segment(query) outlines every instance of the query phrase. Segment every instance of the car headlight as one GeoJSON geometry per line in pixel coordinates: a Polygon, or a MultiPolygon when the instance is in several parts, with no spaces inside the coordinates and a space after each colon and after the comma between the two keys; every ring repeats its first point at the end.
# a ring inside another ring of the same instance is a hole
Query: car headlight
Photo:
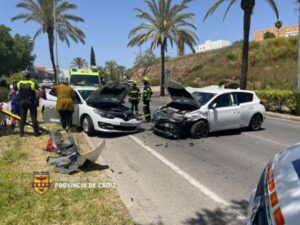
{"type": "Polygon", "coordinates": [[[105,117],[108,118],[114,118],[114,114],[113,114],[109,112],[107,113],[106,113],[105,117]]]}
{"type": "Polygon", "coordinates": [[[93,111],[97,114],[103,117],[105,117],[105,113],[102,111],[98,109],[94,109],[93,111]]]}

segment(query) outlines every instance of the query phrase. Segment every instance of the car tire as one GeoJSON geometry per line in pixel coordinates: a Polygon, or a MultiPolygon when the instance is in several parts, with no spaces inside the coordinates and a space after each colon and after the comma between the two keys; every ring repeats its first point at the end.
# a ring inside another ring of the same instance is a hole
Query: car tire
{"type": "Polygon", "coordinates": [[[255,114],[252,118],[249,125],[249,129],[252,131],[256,131],[260,130],[263,122],[263,119],[261,115],[259,114],[255,114]]]}
{"type": "Polygon", "coordinates": [[[194,139],[198,139],[207,137],[209,133],[209,126],[207,121],[202,120],[200,121],[199,121],[192,125],[191,130],[191,137],[194,139]]]}
{"type": "Polygon", "coordinates": [[[81,126],[82,130],[88,135],[92,135],[95,132],[93,123],[91,118],[89,117],[91,116],[86,116],[82,119],[81,126]]]}

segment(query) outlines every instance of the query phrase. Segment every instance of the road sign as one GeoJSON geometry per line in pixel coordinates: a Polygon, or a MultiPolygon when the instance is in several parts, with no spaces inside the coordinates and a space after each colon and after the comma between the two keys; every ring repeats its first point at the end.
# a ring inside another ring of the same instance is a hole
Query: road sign
{"type": "Polygon", "coordinates": [[[165,69],[165,77],[169,77],[173,74],[172,73],[170,69],[165,69]]]}

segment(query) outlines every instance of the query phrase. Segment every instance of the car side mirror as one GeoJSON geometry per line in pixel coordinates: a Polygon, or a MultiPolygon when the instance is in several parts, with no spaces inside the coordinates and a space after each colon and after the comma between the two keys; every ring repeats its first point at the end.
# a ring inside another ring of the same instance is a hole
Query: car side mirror
{"type": "Polygon", "coordinates": [[[213,103],[209,105],[209,109],[215,109],[217,107],[217,103],[213,103]]]}

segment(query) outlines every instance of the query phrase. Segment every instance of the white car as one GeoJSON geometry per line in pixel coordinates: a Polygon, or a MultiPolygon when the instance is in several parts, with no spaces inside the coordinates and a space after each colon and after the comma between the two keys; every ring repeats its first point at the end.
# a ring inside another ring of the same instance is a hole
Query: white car
{"type": "Polygon", "coordinates": [[[249,202],[247,221],[247,225],[300,225],[300,142],[296,145],[289,148],[285,151],[278,153],[273,159],[265,168],[259,181],[257,188],[252,193],[250,197],[249,202]]]}
{"type": "MultiPolygon", "coordinates": [[[[96,131],[111,133],[133,133],[139,131],[140,127],[141,121],[137,120],[129,108],[122,104],[128,93],[128,85],[119,83],[113,83],[98,89],[94,87],[73,87],[76,93],[73,117],[73,125],[77,126],[82,128],[84,132],[90,135],[96,131]]],[[[51,90],[46,92],[46,99],[43,99],[41,104],[44,121],[49,122],[60,123],[60,118],[58,113],[56,110],[56,100],[57,100],[55,91],[51,90]]]]}
{"type": "Polygon", "coordinates": [[[185,88],[176,82],[170,81],[167,85],[168,92],[169,92],[172,99],[172,102],[160,108],[154,112],[153,116],[154,128],[153,126],[154,132],[169,137],[178,138],[187,134],[196,139],[206,137],[211,132],[248,127],[252,130],[256,131],[260,129],[265,117],[265,107],[261,104],[259,99],[254,92],[235,89],[223,89],[217,86],[211,86],[203,88],[185,88]]]}

